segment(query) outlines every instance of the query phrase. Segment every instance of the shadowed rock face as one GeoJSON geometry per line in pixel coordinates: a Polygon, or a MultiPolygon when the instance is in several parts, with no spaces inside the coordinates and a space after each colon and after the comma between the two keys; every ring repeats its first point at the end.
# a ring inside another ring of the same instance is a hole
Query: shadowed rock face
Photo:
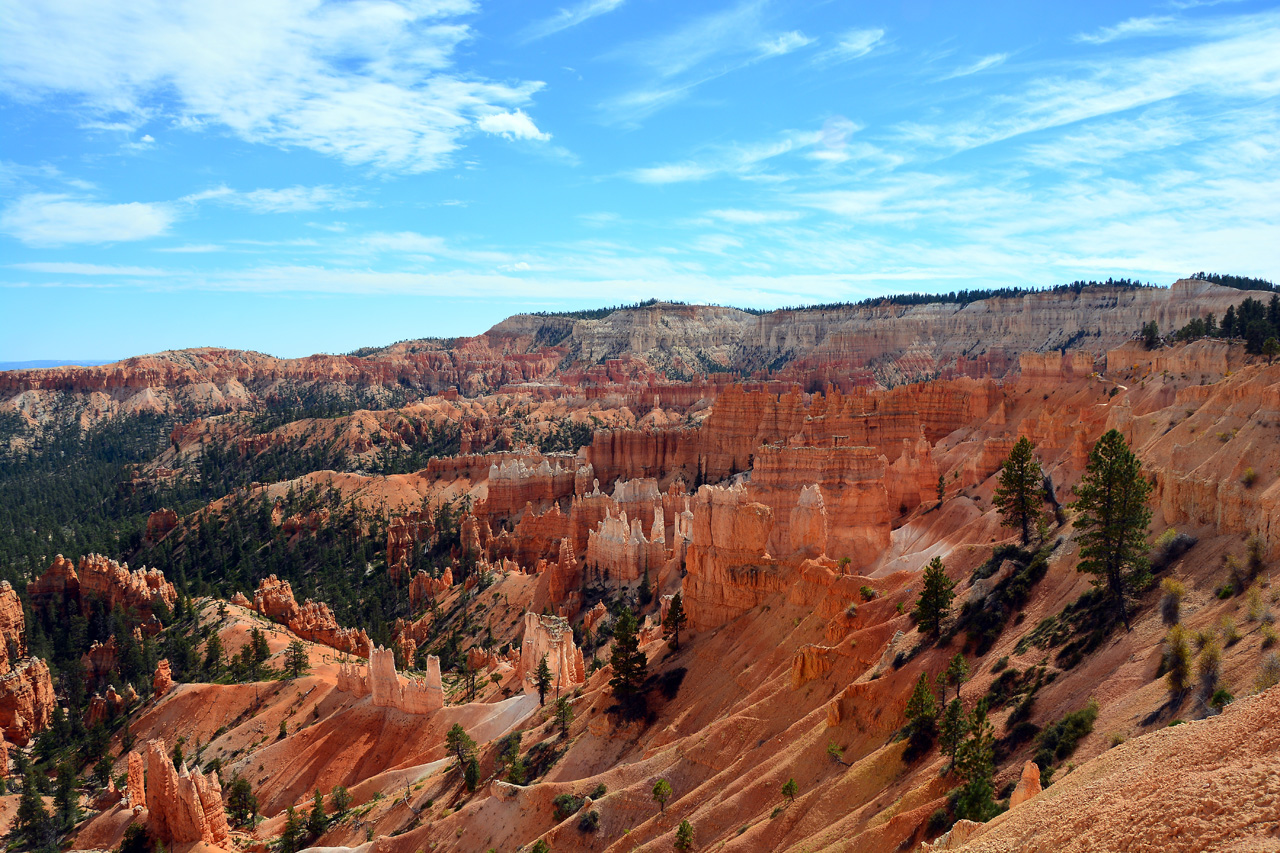
{"type": "Polygon", "coordinates": [[[185,763],[180,769],[175,769],[163,739],[153,739],[146,744],[140,760],[135,761],[132,752],[128,761],[130,805],[135,807],[144,805],[148,813],[148,823],[155,837],[171,843],[203,842],[216,845],[225,845],[231,836],[223,805],[220,785],[215,774],[206,776],[198,770],[189,770],[185,763]],[[145,792],[140,794],[135,782],[136,771],[145,763],[145,792]]]}
{"type": "Polygon", "coordinates": [[[0,673],[6,673],[11,667],[11,658],[21,658],[25,653],[25,624],[21,600],[8,581],[0,581],[0,673]]]}
{"type": "Polygon", "coordinates": [[[0,728],[6,740],[24,747],[35,734],[48,727],[56,701],[48,667],[44,661],[38,658],[28,658],[15,663],[8,673],[0,677],[0,728]]]}

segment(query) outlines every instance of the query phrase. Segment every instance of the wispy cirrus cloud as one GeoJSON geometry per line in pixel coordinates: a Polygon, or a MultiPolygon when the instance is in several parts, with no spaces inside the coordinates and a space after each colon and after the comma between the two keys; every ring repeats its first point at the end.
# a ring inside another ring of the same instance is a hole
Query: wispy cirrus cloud
{"type": "Polygon", "coordinates": [[[956,69],[940,78],[940,80],[948,80],[972,75],[1003,64],[1008,59],[1008,54],[1004,53],[985,55],[974,62],[956,69]]]}
{"type": "Polygon", "coordinates": [[[827,65],[850,61],[867,55],[884,43],[885,32],[884,28],[858,28],[847,31],[838,37],[833,45],[819,52],[815,57],[815,63],[827,65]]]}
{"type": "Polygon", "coordinates": [[[523,40],[527,42],[541,39],[583,23],[588,20],[613,11],[622,5],[626,0],[583,0],[576,5],[559,9],[555,14],[531,24],[523,33],[523,40]]]}
{"type": "Polygon", "coordinates": [[[367,202],[354,200],[350,191],[325,185],[313,186],[297,185],[285,188],[261,188],[249,191],[238,191],[224,185],[215,187],[182,197],[180,201],[190,204],[213,202],[230,205],[261,214],[302,212],[320,210],[339,210],[366,206],[367,202]]]}
{"type": "Polygon", "coordinates": [[[16,199],[0,213],[0,230],[28,245],[37,247],[138,241],[165,234],[178,217],[172,205],[161,203],[141,203],[107,204],[65,194],[31,193],[16,199]]]}
{"type": "Polygon", "coordinates": [[[651,184],[666,184],[698,181],[721,175],[728,175],[744,179],[777,180],[781,177],[770,173],[765,169],[768,162],[784,155],[812,147],[823,138],[821,133],[791,131],[773,139],[761,142],[715,146],[697,159],[656,165],[635,169],[625,173],[625,177],[638,183],[651,184]]]}
{"type": "Polygon", "coordinates": [[[1125,38],[1149,36],[1165,33],[1183,23],[1171,16],[1147,16],[1131,18],[1109,27],[1104,27],[1091,33],[1082,33],[1075,36],[1076,41],[1092,44],[1103,44],[1125,38]]]}
{"type": "Polygon", "coordinates": [[[169,271],[157,268],[132,266],[108,265],[68,262],[27,262],[8,265],[10,268],[55,275],[72,275],[142,277],[162,277],[168,275],[169,271]]]}
{"type": "Polygon", "coordinates": [[[600,106],[611,121],[636,122],[685,98],[698,86],[760,62],[789,54],[813,44],[816,40],[795,29],[775,29],[766,22],[765,0],[748,0],[717,12],[701,15],[662,35],[630,43],[606,54],[605,58],[626,62],[642,70],[646,79],[641,85],[610,99],[600,106]]]}
{"type": "Polygon", "coordinates": [[[455,52],[473,33],[460,17],[476,10],[472,0],[420,0],[411,4],[380,0],[349,4],[288,0],[253,4],[206,3],[195,0],[137,0],[133,3],[84,5],[76,0],[43,0],[39,3],[13,4],[0,18],[0,90],[23,102],[68,102],[85,114],[87,123],[134,131],[153,121],[168,121],[189,132],[215,127],[246,141],[285,148],[306,148],[345,162],[393,172],[424,172],[442,167],[484,117],[527,105],[543,84],[536,81],[495,81],[455,68],[455,52]]]}

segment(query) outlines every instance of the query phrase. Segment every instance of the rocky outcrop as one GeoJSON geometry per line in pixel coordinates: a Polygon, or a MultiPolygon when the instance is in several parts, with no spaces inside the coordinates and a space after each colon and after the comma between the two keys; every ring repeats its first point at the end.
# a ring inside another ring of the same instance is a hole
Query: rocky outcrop
{"type": "Polygon", "coordinates": [[[432,535],[433,527],[429,517],[417,511],[405,515],[392,517],[388,523],[386,553],[387,564],[393,583],[399,584],[408,576],[407,572],[414,563],[417,545],[425,541],[432,535]]]}
{"type": "Polygon", "coordinates": [[[687,556],[687,575],[684,580],[684,603],[691,629],[706,629],[716,627],[758,605],[766,595],[785,591],[786,574],[778,570],[766,548],[774,525],[774,513],[767,505],[751,500],[744,486],[700,488],[693,501],[693,535],[687,556]]]}
{"type": "Polygon", "coordinates": [[[126,793],[130,806],[136,813],[146,807],[145,780],[145,764],[141,754],[136,751],[132,750],[128,753],[126,762],[127,768],[127,782],[126,793]]]}
{"type": "Polygon", "coordinates": [[[34,657],[18,661],[7,674],[0,676],[0,732],[8,742],[24,747],[35,734],[46,728],[51,720],[56,701],[48,667],[43,660],[34,657]]]}
{"type": "Polygon", "coordinates": [[[8,581],[0,581],[0,674],[8,672],[11,667],[11,662],[25,656],[25,624],[21,599],[8,581]]]}
{"type": "Polygon", "coordinates": [[[153,695],[156,699],[160,699],[167,694],[174,684],[168,659],[167,658],[159,661],[157,668],[153,677],[153,695]]]}
{"type": "Polygon", "coordinates": [[[114,634],[104,643],[94,641],[88,652],[81,656],[81,665],[86,678],[91,684],[95,684],[115,670],[119,661],[119,652],[114,634]]]}
{"type": "Polygon", "coordinates": [[[215,774],[205,776],[198,770],[189,770],[185,763],[180,769],[175,769],[163,739],[153,739],[146,744],[142,758],[145,763],[145,790],[142,802],[134,802],[134,758],[129,759],[130,778],[129,789],[131,806],[145,805],[148,815],[148,823],[154,837],[165,842],[180,844],[199,842],[215,845],[226,845],[231,837],[221,795],[221,787],[215,774]]]}
{"type": "Polygon", "coordinates": [[[337,650],[365,657],[370,653],[371,645],[366,632],[362,629],[352,629],[340,627],[327,604],[307,600],[301,606],[296,603],[290,583],[271,575],[261,581],[254,597],[252,608],[273,621],[286,625],[291,631],[301,638],[326,645],[337,650]]]}
{"type": "Polygon", "coordinates": [[[79,604],[82,613],[87,616],[94,600],[102,602],[108,611],[120,607],[142,622],[149,633],[157,632],[161,628],[152,611],[158,605],[171,610],[177,599],[176,589],[159,570],[142,568],[131,572],[128,566],[97,554],[90,554],[81,558],[75,567],[63,555],[57,555],[52,565],[40,578],[28,584],[28,593],[36,604],[50,600],[74,601],[79,604]]]}
{"type": "Polygon", "coordinates": [[[1033,798],[1041,792],[1041,770],[1035,762],[1026,761],[1022,769],[1020,778],[1010,798],[1009,808],[1012,809],[1033,798]]]}
{"type": "Polygon", "coordinates": [[[109,686],[105,694],[95,694],[90,700],[85,716],[85,727],[90,728],[98,724],[108,722],[124,710],[125,704],[124,699],[115,691],[114,686],[109,686]]]}
{"type": "Polygon", "coordinates": [[[516,519],[523,514],[527,506],[536,512],[543,512],[555,501],[572,497],[577,490],[576,485],[582,482],[591,482],[592,472],[589,467],[580,467],[574,458],[544,458],[540,461],[527,464],[522,458],[491,465],[488,476],[488,495],[483,508],[489,518],[516,519]]]}
{"type": "Polygon", "coordinates": [[[416,611],[420,609],[446,592],[453,584],[452,568],[447,566],[438,578],[421,571],[416,573],[410,583],[409,590],[409,598],[411,607],[416,611]]]}
{"type": "Polygon", "coordinates": [[[576,647],[568,620],[553,616],[544,616],[526,611],[524,619],[524,637],[521,645],[520,662],[521,681],[527,693],[537,693],[536,672],[541,660],[545,657],[551,672],[551,686],[556,695],[584,683],[586,674],[582,651],[576,647]]]}
{"type": "Polygon", "coordinates": [[[593,570],[605,573],[611,581],[632,582],[647,574],[655,574],[662,568],[666,558],[666,547],[661,505],[660,501],[655,508],[651,507],[650,514],[653,518],[649,538],[645,534],[641,518],[629,519],[626,511],[622,510],[619,516],[608,514],[601,522],[598,529],[589,533],[585,562],[593,570]]]}
{"type": "Polygon", "coordinates": [[[360,697],[371,696],[373,706],[394,709],[408,714],[423,715],[433,713],[444,706],[444,695],[438,657],[427,656],[427,672],[425,678],[407,677],[397,674],[393,651],[379,647],[371,651],[367,665],[340,663],[337,687],[339,691],[360,697]]]}
{"type": "Polygon", "coordinates": [[[146,542],[153,544],[159,542],[167,534],[178,526],[179,520],[177,514],[174,510],[164,508],[154,512],[149,516],[144,537],[146,542]]]}
{"type": "Polygon", "coordinates": [[[792,663],[791,682],[793,689],[797,689],[809,681],[821,677],[831,670],[839,652],[837,648],[812,644],[806,644],[796,651],[792,663]]]}

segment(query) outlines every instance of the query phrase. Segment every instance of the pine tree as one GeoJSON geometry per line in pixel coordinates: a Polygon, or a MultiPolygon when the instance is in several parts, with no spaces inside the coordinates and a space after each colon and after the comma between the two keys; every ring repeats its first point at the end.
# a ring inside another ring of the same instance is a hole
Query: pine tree
{"type": "Polygon", "coordinates": [[[692,850],[694,843],[694,829],[691,823],[687,820],[683,820],[676,829],[673,845],[675,850],[681,853],[692,850]]]}
{"type": "Polygon", "coordinates": [[[568,737],[573,717],[573,708],[567,697],[559,697],[556,702],[555,709],[555,718],[560,729],[562,737],[568,737]]]}
{"type": "Polygon", "coordinates": [[[635,615],[629,608],[624,608],[618,618],[614,630],[614,644],[610,659],[613,674],[610,680],[610,685],[615,697],[622,701],[630,700],[637,695],[647,676],[647,657],[639,648],[638,627],[635,615]]]}
{"type": "Polygon", "coordinates": [[[943,713],[940,725],[939,740],[942,750],[950,756],[952,769],[955,768],[958,748],[963,741],[969,730],[969,718],[964,712],[959,698],[950,701],[943,713]]]}
{"type": "Polygon", "coordinates": [[[936,638],[940,634],[942,625],[949,614],[954,595],[953,589],[956,584],[946,574],[944,565],[940,557],[935,557],[924,570],[923,579],[923,588],[913,613],[919,624],[921,632],[936,638]]]}
{"type": "Polygon", "coordinates": [[[219,636],[215,630],[210,636],[206,644],[206,650],[203,668],[207,676],[212,679],[216,679],[221,674],[223,662],[223,647],[219,636]]]}
{"type": "Polygon", "coordinates": [[[954,685],[957,692],[955,698],[959,699],[961,685],[966,681],[969,673],[969,667],[962,652],[957,652],[950,662],[944,674],[944,682],[949,685],[954,685]]]}
{"type": "Polygon", "coordinates": [[[324,796],[320,789],[316,789],[314,794],[313,805],[307,820],[307,831],[314,838],[320,836],[326,830],[328,821],[324,805],[324,796]]]}
{"type": "Polygon", "coordinates": [[[944,473],[940,473],[938,479],[936,490],[939,507],[941,505],[945,497],[946,488],[945,477],[944,473]]]}
{"type": "Polygon", "coordinates": [[[294,640],[287,647],[284,658],[285,668],[290,678],[297,678],[309,671],[310,666],[309,659],[305,646],[301,640],[294,640]]]}
{"type": "Polygon", "coordinates": [[[470,737],[459,723],[455,723],[448,731],[446,737],[446,749],[456,757],[460,767],[465,767],[474,754],[477,746],[475,741],[470,737]]]}
{"type": "Polygon", "coordinates": [[[296,813],[292,805],[288,805],[286,812],[286,821],[280,837],[278,849],[279,853],[295,853],[301,848],[304,829],[304,822],[296,813]]]}
{"type": "Polygon", "coordinates": [[[1001,512],[1003,526],[1020,529],[1023,546],[1029,544],[1031,531],[1039,515],[1045,496],[1043,485],[1043,474],[1034,454],[1034,444],[1025,436],[1018,440],[1003,464],[998,486],[993,497],[993,503],[1001,512]]]}
{"type": "Polygon", "coordinates": [[[257,813],[258,801],[252,791],[249,781],[241,776],[237,776],[231,781],[227,795],[227,803],[228,815],[233,825],[242,826],[251,826],[257,813]]]}
{"type": "Polygon", "coordinates": [[[793,778],[789,778],[786,783],[783,784],[781,791],[782,795],[790,802],[794,802],[795,797],[798,792],[798,788],[797,784],[793,778]]]}
{"type": "Polygon", "coordinates": [[[937,733],[937,705],[928,674],[922,672],[906,705],[907,731],[909,743],[904,757],[910,762],[926,754],[932,746],[937,733]]]}
{"type": "Polygon", "coordinates": [[[334,810],[337,815],[344,815],[351,803],[351,795],[344,786],[336,785],[331,789],[330,799],[334,810]]]}
{"type": "Polygon", "coordinates": [[[659,778],[655,783],[652,790],[652,798],[659,803],[661,812],[665,812],[665,805],[672,792],[671,784],[664,778],[659,778]]]}
{"type": "Polygon", "coordinates": [[[54,822],[47,811],[39,791],[39,782],[34,768],[28,768],[24,779],[23,788],[13,826],[14,833],[25,843],[24,849],[33,851],[55,849],[56,827],[54,822]]]}
{"type": "Polygon", "coordinates": [[[535,672],[535,677],[539,698],[539,702],[540,706],[545,705],[546,694],[551,685],[552,677],[547,659],[547,655],[544,654],[540,660],[535,672]]]}
{"type": "Polygon", "coordinates": [[[662,626],[673,634],[673,647],[675,651],[679,651],[679,642],[680,630],[688,621],[683,605],[682,594],[678,591],[674,596],[669,607],[667,615],[662,626]]]}
{"type": "Polygon", "coordinates": [[[1094,585],[1108,590],[1119,610],[1127,630],[1130,626],[1127,598],[1144,591],[1150,582],[1146,529],[1152,516],[1147,501],[1152,487],[1142,474],[1140,461],[1117,430],[1112,429],[1102,436],[1092,450],[1084,478],[1076,488],[1077,499],[1072,506],[1080,512],[1075,526],[1081,531],[1078,571],[1095,575],[1094,585]]]}
{"type": "Polygon", "coordinates": [[[70,763],[64,763],[59,766],[57,784],[55,791],[55,805],[56,823],[62,833],[69,832],[79,822],[80,816],[79,798],[76,789],[78,781],[76,774],[70,763]]]}
{"type": "Polygon", "coordinates": [[[983,823],[993,817],[996,811],[993,782],[994,766],[994,739],[993,728],[987,719],[987,708],[985,699],[980,700],[971,717],[969,725],[971,735],[959,748],[957,754],[957,767],[964,782],[956,803],[956,812],[959,817],[983,823]]]}
{"type": "Polygon", "coordinates": [[[1235,306],[1229,306],[1223,317],[1220,327],[1220,337],[1227,338],[1233,338],[1236,334],[1236,313],[1235,306]]]}

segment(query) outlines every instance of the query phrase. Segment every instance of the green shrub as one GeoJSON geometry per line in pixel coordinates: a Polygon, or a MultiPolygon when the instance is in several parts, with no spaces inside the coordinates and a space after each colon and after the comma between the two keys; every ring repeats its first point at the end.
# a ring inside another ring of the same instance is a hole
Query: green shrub
{"type": "Polygon", "coordinates": [[[1083,738],[1092,732],[1099,708],[1096,701],[1091,700],[1086,707],[1067,714],[1062,719],[1046,728],[1041,734],[1040,739],[1041,746],[1035,758],[1036,763],[1043,767],[1070,757],[1074,752],[1083,738]]]}
{"type": "Polygon", "coordinates": [[[576,813],[582,808],[584,802],[583,798],[568,793],[564,793],[556,796],[553,800],[553,805],[557,821],[562,821],[576,813]]]}
{"type": "Polygon", "coordinates": [[[580,831],[588,833],[595,832],[599,824],[599,814],[595,809],[585,812],[579,820],[578,827],[580,831]]]}

